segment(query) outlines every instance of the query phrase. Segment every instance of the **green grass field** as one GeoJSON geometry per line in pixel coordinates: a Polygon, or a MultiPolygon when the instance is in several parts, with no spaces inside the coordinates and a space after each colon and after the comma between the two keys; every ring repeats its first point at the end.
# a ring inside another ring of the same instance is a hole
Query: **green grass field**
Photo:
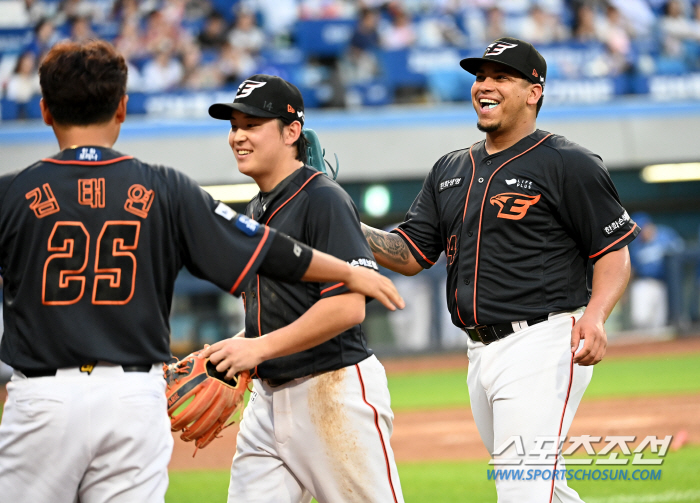
{"type": "MultiPolygon", "coordinates": [[[[632,396],[664,395],[700,392],[700,354],[665,356],[661,358],[649,357],[629,359],[606,360],[595,366],[593,378],[585,394],[584,399],[632,396]]],[[[436,409],[468,405],[469,401],[466,383],[467,369],[427,373],[391,375],[388,378],[393,410],[419,410],[436,409]]]]}
{"type": "MultiPolygon", "coordinates": [[[[646,469],[662,470],[660,480],[571,481],[570,486],[574,488],[587,503],[700,503],[700,482],[697,477],[700,464],[700,447],[691,446],[668,454],[662,466],[646,469]]],[[[484,461],[460,462],[408,463],[399,464],[399,469],[404,498],[407,503],[454,503],[467,502],[479,503],[496,501],[496,494],[493,481],[487,478],[488,463],[484,461]]],[[[170,485],[165,503],[187,503],[194,501],[201,503],[221,503],[226,501],[229,474],[228,470],[201,472],[170,472],[170,485]]],[[[636,467],[628,466],[628,479],[636,467]]]]}

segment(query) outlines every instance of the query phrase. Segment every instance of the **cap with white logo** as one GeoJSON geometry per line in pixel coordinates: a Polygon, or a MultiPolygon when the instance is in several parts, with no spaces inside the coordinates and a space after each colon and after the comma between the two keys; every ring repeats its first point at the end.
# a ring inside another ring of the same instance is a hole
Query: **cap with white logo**
{"type": "Polygon", "coordinates": [[[252,116],[259,117],[273,118],[278,117],[288,124],[297,121],[304,125],[304,105],[301,93],[297,87],[277,76],[261,74],[256,74],[243,81],[239,87],[233,103],[222,103],[211,105],[209,109],[209,115],[214,118],[229,121],[232,117],[232,111],[236,110],[252,116]]]}
{"type": "Polygon", "coordinates": [[[545,60],[532,44],[512,37],[501,37],[489,45],[481,58],[468,58],[461,60],[460,66],[470,73],[475,74],[484,62],[496,62],[512,68],[520,72],[530,82],[544,86],[546,77],[547,67],[545,60]]]}

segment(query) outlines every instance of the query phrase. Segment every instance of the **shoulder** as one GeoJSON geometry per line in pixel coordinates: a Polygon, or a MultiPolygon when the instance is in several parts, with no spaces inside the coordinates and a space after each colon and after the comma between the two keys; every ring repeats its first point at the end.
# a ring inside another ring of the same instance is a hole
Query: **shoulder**
{"type": "Polygon", "coordinates": [[[569,167],[599,169],[601,168],[607,171],[601,157],[584,147],[572,141],[561,135],[552,134],[542,143],[547,150],[561,159],[565,166],[569,167]]]}
{"type": "Polygon", "coordinates": [[[465,162],[471,163],[471,152],[472,148],[480,148],[484,142],[483,140],[476,143],[469,147],[449,152],[440,157],[434,165],[432,171],[434,172],[445,168],[451,165],[460,165],[465,162]]]}
{"type": "Polygon", "coordinates": [[[321,203],[325,205],[331,205],[341,203],[352,203],[352,200],[348,193],[335,181],[323,173],[314,177],[308,184],[306,190],[311,203],[321,203]]]}

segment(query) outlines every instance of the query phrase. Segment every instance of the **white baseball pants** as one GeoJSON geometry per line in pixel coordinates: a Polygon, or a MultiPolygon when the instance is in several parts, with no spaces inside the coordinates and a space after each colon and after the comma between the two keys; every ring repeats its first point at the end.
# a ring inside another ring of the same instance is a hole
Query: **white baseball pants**
{"type": "Polygon", "coordinates": [[[153,365],[150,372],[124,372],[121,366],[103,364],[94,367],[90,375],[80,372],[79,368],[59,369],[56,376],[28,378],[16,370],[8,387],[8,396],[0,426],[0,494],[3,501],[18,503],[50,502],[55,503],[163,503],[168,483],[167,466],[170,460],[173,444],[169,421],[161,365],[153,365]]]}
{"type": "MultiPolygon", "coordinates": [[[[538,451],[554,450],[554,441],[542,443],[544,437],[565,439],[583,394],[591,379],[593,367],[574,365],[570,345],[571,330],[574,322],[582,316],[583,308],[574,312],[551,315],[547,321],[534,325],[488,345],[468,340],[469,369],[467,381],[473,415],[482,440],[492,454],[515,436],[522,438],[524,454],[518,455],[516,444],[511,444],[508,449],[494,457],[496,464],[492,468],[496,470],[522,469],[565,470],[562,456],[532,455],[538,451]],[[506,464],[513,459],[521,461],[518,465],[506,464]]],[[[568,487],[564,477],[554,479],[520,480],[496,479],[498,503],[578,503],[582,501],[574,490],[568,487]]]]}
{"type": "Polygon", "coordinates": [[[393,416],[384,368],[376,358],[372,356],[357,364],[334,371],[297,379],[274,389],[256,378],[252,398],[245,410],[237,440],[237,448],[232,464],[228,503],[307,503],[314,497],[321,503],[403,503],[398,474],[389,441],[393,427],[393,416]]]}

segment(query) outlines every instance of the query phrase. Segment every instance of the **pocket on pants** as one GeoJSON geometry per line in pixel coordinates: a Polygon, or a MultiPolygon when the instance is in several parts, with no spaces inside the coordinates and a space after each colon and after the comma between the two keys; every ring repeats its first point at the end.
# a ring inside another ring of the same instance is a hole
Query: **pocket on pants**
{"type": "Polygon", "coordinates": [[[64,405],[64,401],[60,398],[44,396],[26,396],[17,399],[13,402],[18,412],[32,417],[42,413],[43,412],[52,412],[60,408],[64,405]]]}

